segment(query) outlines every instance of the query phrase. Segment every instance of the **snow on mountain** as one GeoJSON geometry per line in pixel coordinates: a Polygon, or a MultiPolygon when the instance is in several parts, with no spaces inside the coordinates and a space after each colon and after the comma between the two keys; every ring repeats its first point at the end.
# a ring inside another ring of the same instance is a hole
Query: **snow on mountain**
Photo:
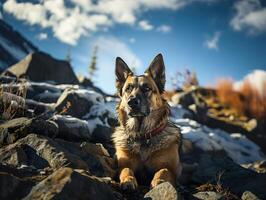
{"type": "Polygon", "coordinates": [[[8,24],[0,18],[0,71],[2,71],[6,68],[16,63],[30,53],[38,51],[38,48],[36,47],[29,41],[18,32],[16,31],[8,24]]]}

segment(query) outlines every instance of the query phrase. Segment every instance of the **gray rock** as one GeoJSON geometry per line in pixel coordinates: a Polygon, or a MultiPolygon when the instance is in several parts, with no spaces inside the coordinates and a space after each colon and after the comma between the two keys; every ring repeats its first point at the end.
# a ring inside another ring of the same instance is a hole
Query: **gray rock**
{"type": "Polygon", "coordinates": [[[241,200],[260,200],[258,197],[251,192],[249,191],[245,191],[242,195],[241,200]]]}
{"type": "Polygon", "coordinates": [[[19,140],[15,143],[7,146],[2,147],[0,150],[0,157],[1,163],[14,166],[18,168],[23,164],[29,166],[33,166],[38,169],[47,167],[51,167],[55,169],[65,166],[68,166],[83,169],[88,169],[87,164],[76,155],[73,154],[66,150],[62,147],[55,141],[49,138],[42,136],[34,134],[30,134],[25,137],[19,140]]]}
{"type": "Polygon", "coordinates": [[[90,132],[90,128],[88,123],[87,122],[87,121],[79,119],[74,117],[62,115],[55,115],[51,120],[55,122],[58,126],[59,132],[57,136],[58,137],[66,140],[73,141],[89,141],[91,138],[92,133],[90,132]]]}
{"type": "Polygon", "coordinates": [[[144,199],[147,200],[177,200],[181,198],[178,198],[178,195],[176,190],[169,182],[165,182],[158,185],[152,189],[147,193],[145,194],[144,199]]]}
{"type": "Polygon", "coordinates": [[[233,193],[239,196],[241,196],[243,192],[248,191],[252,192],[257,196],[262,199],[266,199],[266,174],[257,173],[251,170],[246,169],[235,163],[228,157],[224,154],[216,152],[215,153],[203,154],[202,153],[199,157],[198,167],[192,176],[193,181],[200,183],[204,183],[208,182],[214,184],[220,183],[223,188],[227,188],[233,193]]]}
{"type": "Polygon", "coordinates": [[[103,200],[109,200],[116,199],[112,191],[108,185],[102,182],[98,179],[87,175],[87,174],[76,171],[70,168],[61,168],[55,172],[35,186],[33,188],[30,193],[23,200],[46,199],[51,199],[70,200],[74,199],[87,200],[92,200],[96,199],[103,200]]]}
{"type": "Polygon", "coordinates": [[[222,195],[216,192],[210,191],[206,191],[202,192],[198,192],[195,194],[192,195],[198,199],[203,200],[220,200],[224,197],[222,195]]]}
{"type": "MultiPolygon", "coordinates": [[[[56,110],[59,114],[70,115],[74,117],[81,118],[88,113],[93,105],[94,103],[92,98],[91,100],[87,90],[80,90],[66,89],[59,98],[57,102],[56,103],[55,108],[56,110]],[[82,93],[84,92],[85,94],[82,93]]],[[[93,96],[93,94],[90,95],[93,96]]]]}
{"type": "Polygon", "coordinates": [[[31,119],[24,117],[20,117],[22,118],[17,118],[7,121],[4,123],[0,125],[0,131],[1,135],[0,140],[0,146],[5,144],[9,144],[13,143],[19,139],[24,137],[30,133],[34,133],[51,137],[55,137],[58,133],[58,127],[56,123],[52,121],[46,120],[39,118],[35,118],[31,119]]]}
{"type": "Polygon", "coordinates": [[[21,199],[27,195],[30,191],[34,183],[33,182],[28,180],[24,180],[13,175],[2,172],[0,172],[0,199],[3,200],[11,200],[9,199],[16,200],[21,199]]]}
{"type": "Polygon", "coordinates": [[[30,110],[32,110],[35,115],[38,115],[49,112],[53,112],[54,110],[54,108],[49,104],[44,103],[42,102],[38,102],[34,100],[28,99],[26,99],[26,108],[30,110]]]}
{"type": "Polygon", "coordinates": [[[38,53],[34,53],[30,54],[22,60],[16,64],[8,68],[3,74],[11,74],[19,78],[23,77],[27,77],[29,79],[33,81],[40,82],[49,81],[53,81],[59,84],[63,84],[67,83],[72,84],[78,84],[78,81],[69,63],[65,61],[57,60],[45,53],[41,52],[36,52],[38,53]]]}
{"type": "Polygon", "coordinates": [[[0,162],[8,166],[17,168],[26,167],[30,167],[34,170],[37,170],[47,168],[58,169],[58,168],[66,166],[78,169],[82,169],[90,171],[91,173],[100,177],[114,177],[116,173],[115,168],[115,160],[109,156],[109,154],[105,148],[99,144],[88,143],[84,143],[81,147],[80,143],[69,142],[59,139],[53,139],[46,137],[34,134],[30,134],[25,137],[21,139],[19,139],[16,143],[5,146],[0,149],[0,162]]]}

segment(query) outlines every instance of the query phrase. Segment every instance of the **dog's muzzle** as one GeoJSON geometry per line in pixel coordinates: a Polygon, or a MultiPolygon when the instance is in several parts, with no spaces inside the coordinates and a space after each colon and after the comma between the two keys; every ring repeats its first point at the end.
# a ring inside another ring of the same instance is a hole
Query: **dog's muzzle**
{"type": "Polygon", "coordinates": [[[144,106],[142,101],[141,102],[141,98],[137,97],[130,97],[128,101],[128,105],[130,109],[129,115],[132,117],[144,117],[148,115],[149,114],[149,110],[147,109],[147,105],[144,106]]]}

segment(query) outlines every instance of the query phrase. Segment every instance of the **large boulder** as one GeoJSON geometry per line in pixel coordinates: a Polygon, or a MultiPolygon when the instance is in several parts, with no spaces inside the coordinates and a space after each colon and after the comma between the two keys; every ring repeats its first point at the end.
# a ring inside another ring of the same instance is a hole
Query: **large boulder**
{"type": "Polygon", "coordinates": [[[38,53],[34,53],[30,54],[22,60],[16,64],[10,67],[3,72],[3,74],[8,75],[14,76],[19,78],[24,77],[28,78],[33,81],[39,82],[48,81],[52,81],[59,84],[69,83],[72,84],[78,84],[78,81],[69,63],[68,62],[55,59],[49,55],[45,53],[41,52],[36,52],[38,53]]]}
{"type": "Polygon", "coordinates": [[[88,176],[87,174],[74,170],[70,168],[61,168],[55,172],[35,186],[33,188],[30,193],[23,200],[45,199],[49,200],[50,199],[70,200],[74,199],[85,200],[92,200],[96,199],[103,200],[109,200],[116,199],[111,188],[107,184],[102,182],[98,179],[94,177],[88,176]]]}
{"type": "Polygon", "coordinates": [[[168,182],[165,182],[158,185],[151,190],[147,193],[145,194],[144,199],[147,200],[176,200],[181,199],[178,194],[175,188],[168,182]]]}
{"type": "Polygon", "coordinates": [[[57,169],[66,166],[78,169],[82,169],[87,170],[96,175],[100,177],[114,177],[116,172],[115,169],[115,161],[110,156],[106,149],[100,144],[86,143],[78,143],[70,142],[59,139],[53,139],[46,137],[34,134],[30,134],[25,137],[19,140],[15,143],[5,146],[0,149],[0,162],[8,166],[16,168],[27,168],[29,167],[34,170],[42,170],[46,168],[57,169]]]}
{"type": "MultiPolygon", "coordinates": [[[[69,115],[78,119],[74,119],[59,117],[55,116],[55,120],[60,124],[63,129],[68,128],[68,131],[71,124],[75,124],[76,128],[76,131],[78,128],[79,135],[87,135],[87,137],[91,135],[94,141],[102,142],[110,140],[111,132],[112,132],[111,128],[118,124],[117,123],[116,118],[112,112],[108,107],[105,102],[104,97],[100,94],[92,90],[67,88],[62,94],[55,105],[55,109],[59,114],[64,116],[69,115]],[[80,126],[85,127],[86,128],[82,131],[76,125],[80,126]],[[77,121],[79,123],[73,123],[77,121]],[[89,131],[86,130],[89,128],[89,131]]],[[[62,134],[69,135],[71,134],[66,133],[62,134]]]]}
{"type": "Polygon", "coordinates": [[[0,199],[3,200],[8,200],[10,199],[17,200],[21,199],[27,195],[30,191],[34,183],[32,181],[28,180],[24,180],[22,179],[7,173],[1,172],[0,173],[0,199]]]}
{"type": "Polygon", "coordinates": [[[59,132],[57,136],[57,137],[70,141],[88,141],[91,139],[92,133],[90,132],[90,128],[88,122],[84,120],[79,119],[74,117],[61,115],[55,115],[50,119],[53,120],[58,126],[58,128],[59,132]]]}
{"type": "Polygon", "coordinates": [[[59,98],[55,106],[56,111],[59,113],[65,114],[66,115],[70,115],[74,117],[81,118],[90,112],[91,107],[95,104],[100,103],[104,101],[102,96],[96,92],[83,89],[78,90],[72,89],[66,89],[59,98]]]}
{"type": "Polygon", "coordinates": [[[71,152],[62,147],[59,143],[51,139],[46,137],[34,134],[30,134],[24,138],[18,140],[16,143],[5,146],[0,149],[0,159],[1,163],[11,166],[19,168],[23,165],[30,166],[35,169],[42,169],[48,167],[52,167],[54,170],[63,166],[68,166],[83,169],[88,169],[88,165],[77,155],[75,155],[71,152]]]}
{"type": "Polygon", "coordinates": [[[211,154],[201,154],[199,157],[198,167],[192,176],[193,181],[200,184],[209,183],[216,185],[218,184],[220,187],[225,188],[237,195],[240,196],[246,191],[249,191],[256,195],[257,197],[262,199],[266,199],[266,190],[265,192],[266,184],[266,174],[261,173],[257,173],[251,170],[246,169],[235,163],[229,158],[222,154],[216,153],[211,154]]]}
{"type": "Polygon", "coordinates": [[[41,118],[33,118],[19,117],[21,118],[16,118],[5,122],[0,125],[0,147],[6,144],[10,144],[15,142],[19,139],[22,138],[31,133],[35,133],[38,134],[52,137],[56,137],[58,133],[58,126],[55,122],[47,120],[45,120],[41,118]]]}

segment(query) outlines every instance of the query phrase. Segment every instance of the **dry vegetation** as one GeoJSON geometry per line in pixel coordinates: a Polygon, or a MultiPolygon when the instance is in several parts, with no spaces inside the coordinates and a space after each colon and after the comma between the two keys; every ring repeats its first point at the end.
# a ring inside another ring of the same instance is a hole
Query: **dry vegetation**
{"type": "MultiPolygon", "coordinates": [[[[217,90],[217,95],[220,102],[224,105],[228,107],[230,107],[236,110],[239,114],[243,114],[257,119],[260,120],[264,120],[266,117],[266,94],[259,94],[259,93],[252,85],[248,80],[244,81],[242,85],[238,90],[239,91],[235,91],[233,87],[233,81],[229,79],[222,79],[217,82],[216,88],[217,90]]],[[[264,82],[263,89],[266,93],[266,82],[264,82]]]]}
{"type": "Polygon", "coordinates": [[[25,106],[25,101],[27,90],[27,83],[23,81],[18,84],[19,83],[14,82],[7,84],[2,84],[0,87],[0,107],[1,119],[7,120],[11,119],[19,112],[23,111],[23,110],[25,106]]]}
{"type": "Polygon", "coordinates": [[[228,200],[235,200],[239,199],[236,195],[231,192],[230,192],[229,188],[224,187],[221,183],[221,179],[224,173],[224,171],[218,173],[216,179],[216,184],[207,183],[199,186],[199,187],[195,188],[199,191],[213,191],[218,193],[222,195],[223,195],[223,199],[228,200]]]}

